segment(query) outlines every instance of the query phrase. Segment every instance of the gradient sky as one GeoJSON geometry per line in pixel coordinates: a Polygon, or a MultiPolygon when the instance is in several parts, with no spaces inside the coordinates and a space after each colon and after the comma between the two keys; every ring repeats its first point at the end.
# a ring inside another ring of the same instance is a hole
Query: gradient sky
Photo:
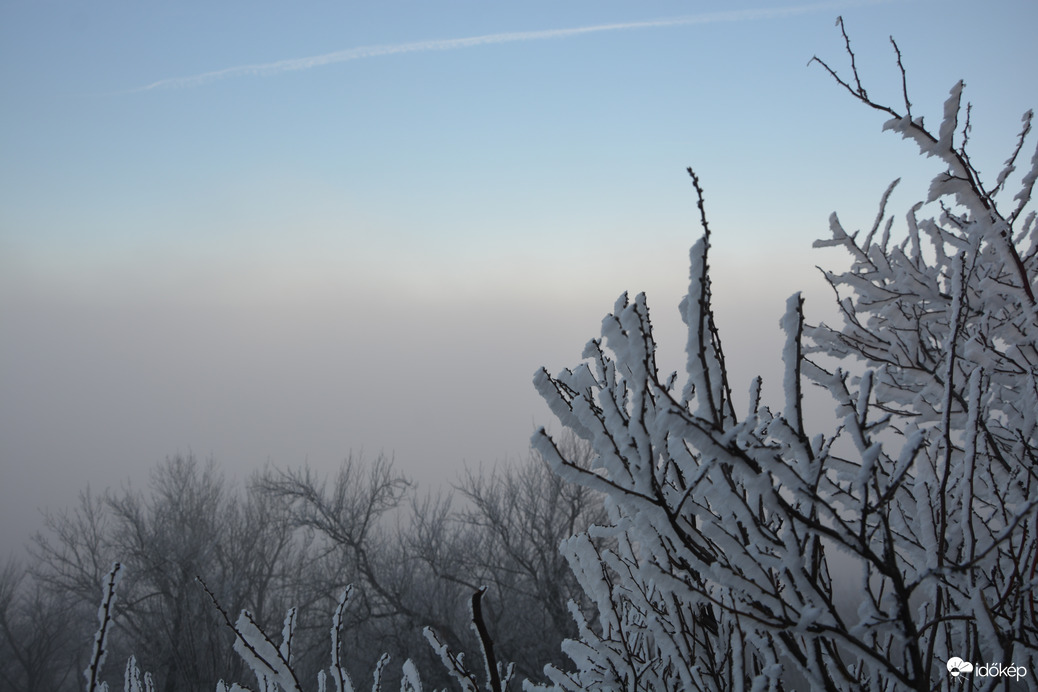
{"type": "Polygon", "coordinates": [[[606,2],[250,2],[4,2],[0,12],[0,556],[11,551],[39,524],[38,507],[67,507],[84,486],[144,485],[154,464],[177,452],[214,458],[237,479],[266,462],[333,469],[350,451],[394,454],[399,468],[420,481],[453,480],[461,466],[522,457],[535,426],[553,423],[530,385],[535,369],[571,367],[620,292],[647,291],[668,369],[680,369],[682,338],[676,307],[687,284],[687,249],[699,234],[694,194],[683,168],[692,165],[702,177],[715,241],[713,261],[720,324],[740,393],[758,370],[776,382],[778,321],[787,295],[803,288],[812,322],[832,313],[815,264],[844,267],[839,252],[810,250],[835,210],[851,229],[870,225],[881,193],[895,176],[905,179],[890,208],[900,219],[937,169],[881,127],[884,117],[856,103],[809,60],[814,54],[847,69],[835,16],[844,15],[870,95],[900,107],[900,82],[887,36],[902,46],[915,112],[937,119],[949,88],[961,77],[973,102],[974,161],[991,177],[1012,147],[1023,111],[1038,105],[1038,3],[1026,1],[892,0],[885,2],[606,2]]]}

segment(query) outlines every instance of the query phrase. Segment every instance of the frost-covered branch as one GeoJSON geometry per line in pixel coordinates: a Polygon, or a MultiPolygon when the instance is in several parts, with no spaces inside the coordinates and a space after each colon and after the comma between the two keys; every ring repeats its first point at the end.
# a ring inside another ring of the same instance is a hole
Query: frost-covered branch
{"type": "Polygon", "coordinates": [[[116,561],[107,576],[102,601],[98,611],[99,628],[96,634],[89,664],[84,672],[87,692],[107,692],[107,685],[99,680],[107,654],[108,637],[112,624],[117,587],[121,577],[122,565],[116,561]]]}
{"type": "Polygon", "coordinates": [[[962,143],[958,148],[953,145],[962,109],[962,92],[965,85],[961,81],[954,85],[944,106],[944,116],[936,136],[925,127],[922,118],[912,118],[901,50],[891,36],[891,41],[901,73],[906,111],[903,115],[892,108],[871,99],[862,86],[853,51],[841,17],[836,20],[845,40],[845,48],[851,63],[851,70],[856,86],[852,87],[825,61],[815,56],[811,61],[820,65],[843,87],[865,105],[888,114],[892,118],[883,126],[917,142],[922,155],[939,157],[948,167],[947,172],[935,178],[927,201],[933,201],[944,195],[951,195],[982,224],[975,232],[997,234],[999,243],[1031,308],[1036,306],[1033,283],[1035,271],[1025,266],[1013,239],[1013,226],[1030,200],[1035,181],[1038,177],[1038,146],[1032,159],[1030,170],[1023,176],[1020,193],[1014,198],[1019,205],[1008,215],[1000,214],[994,198],[1003,187],[1007,178],[1015,169],[1015,162],[1031,129],[1032,111],[1025,114],[1017,145],[990,192],[986,190],[979,173],[970,162],[966,147],[969,129],[969,103],[964,125],[961,131],[962,143]]]}

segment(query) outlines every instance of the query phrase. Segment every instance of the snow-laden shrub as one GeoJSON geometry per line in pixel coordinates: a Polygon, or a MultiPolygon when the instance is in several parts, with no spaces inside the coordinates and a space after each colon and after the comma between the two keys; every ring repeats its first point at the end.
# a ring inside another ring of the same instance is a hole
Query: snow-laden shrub
{"type": "Polygon", "coordinates": [[[690,288],[679,309],[688,329],[685,378],[661,375],[645,296],[621,296],[578,366],[555,375],[539,371],[534,383],[562,424],[593,445],[597,456],[589,469],[571,462],[542,429],[533,444],[564,478],[605,494],[610,520],[568,540],[563,547],[583,588],[597,606],[597,623],[574,611],[581,637],[564,644],[574,668],[546,670],[557,690],[774,690],[805,685],[812,689],[931,690],[945,679],[951,656],[1034,668],[1038,655],[1036,516],[1038,497],[1038,321],[1033,280],[1038,271],[1038,229],[1028,208],[1038,171],[1038,152],[1017,178],[1013,174],[1032,123],[1028,112],[1017,145],[990,189],[983,181],[968,156],[969,107],[962,108],[962,83],[953,86],[936,134],[912,113],[906,90],[903,113],[870,100],[862,86],[847,42],[854,77],[850,83],[819,61],[858,100],[889,115],[885,128],[901,134],[946,167],[907,218],[907,234],[896,240],[883,201],[874,227],[864,236],[846,233],[834,214],[829,238],[815,244],[845,247],[854,261],[849,271],[824,274],[838,294],[843,326],[807,326],[799,293],[790,298],[780,324],[786,333],[781,412],[762,404],[760,377],[752,384],[749,410],[735,411],[720,338],[711,305],[710,238],[699,181],[691,168],[704,234],[691,250],[690,288]],[[816,430],[804,417],[804,386],[812,383],[828,390],[840,422],[836,430],[816,430]],[[1011,179],[1019,186],[1011,201],[1002,203],[1011,179]],[[856,603],[839,596],[852,590],[860,594],[856,603]],[[847,358],[849,370],[829,364],[847,358]],[[918,218],[924,205],[934,216],[918,218]]]}

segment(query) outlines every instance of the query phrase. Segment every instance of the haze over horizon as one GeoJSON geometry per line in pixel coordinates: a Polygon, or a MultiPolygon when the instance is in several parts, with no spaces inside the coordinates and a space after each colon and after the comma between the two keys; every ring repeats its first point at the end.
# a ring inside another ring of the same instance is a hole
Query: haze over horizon
{"type": "Polygon", "coordinates": [[[487,464],[524,455],[535,426],[555,424],[530,385],[535,369],[572,367],[621,291],[647,292],[669,370],[681,370],[683,337],[676,307],[687,286],[688,248],[700,233],[694,195],[684,169],[692,165],[703,179],[714,242],[713,267],[719,322],[740,395],[759,370],[778,384],[778,321],[789,293],[805,290],[809,319],[830,318],[830,297],[814,265],[846,267],[840,252],[810,250],[836,210],[848,229],[868,227],[891,179],[904,178],[888,208],[900,222],[937,171],[910,144],[880,130],[885,117],[860,105],[808,60],[814,55],[849,71],[835,17],[843,15],[869,94],[896,107],[903,103],[890,34],[903,52],[914,111],[936,120],[952,83],[966,79],[977,166],[991,176],[1012,149],[1023,112],[1038,105],[1035,3],[937,1],[623,3],[578,1],[564,4],[399,3],[366,8],[319,2],[307,11],[272,2],[163,5],[12,3],[0,9],[0,279],[0,551],[6,557],[41,525],[37,508],[69,506],[83,487],[144,486],[154,464],[177,452],[212,458],[238,479],[265,463],[333,470],[350,451],[393,454],[400,469],[422,482],[452,481],[463,463],[487,464]]]}

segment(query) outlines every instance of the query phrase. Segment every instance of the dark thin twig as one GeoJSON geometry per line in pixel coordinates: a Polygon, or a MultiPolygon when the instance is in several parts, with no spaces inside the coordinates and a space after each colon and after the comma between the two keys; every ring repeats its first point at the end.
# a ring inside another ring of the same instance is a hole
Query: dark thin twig
{"type": "Polygon", "coordinates": [[[890,41],[896,54],[898,67],[901,74],[903,96],[906,108],[906,115],[911,119],[911,105],[908,94],[906,69],[903,64],[902,54],[893,36],[890,36],[890,41]]]}
{"type": "Polygon", "coordinates": [[[472,620],[480,640],[488,672],[488,682],[491,692],[502,692],[501,681],[494,652],[494,644],[483,620],[481,605],[482,596],[486,593],[487,587],[483,586],[473,594],[471,601],[472,611],[472,620]]]}
{"type": "Polygon", "coordinates": [[[842,16],[838,16],[836,22],[839,27],[845,42],[846,50],[850,57],[852,69],[854,76],[857,89],[857,95],[863,99],[868,99],[867,93],[860,81],[858,71],[856,65],[856,57],[851,47],[849,37],[846,31],[844,22],[842,16]]]}

